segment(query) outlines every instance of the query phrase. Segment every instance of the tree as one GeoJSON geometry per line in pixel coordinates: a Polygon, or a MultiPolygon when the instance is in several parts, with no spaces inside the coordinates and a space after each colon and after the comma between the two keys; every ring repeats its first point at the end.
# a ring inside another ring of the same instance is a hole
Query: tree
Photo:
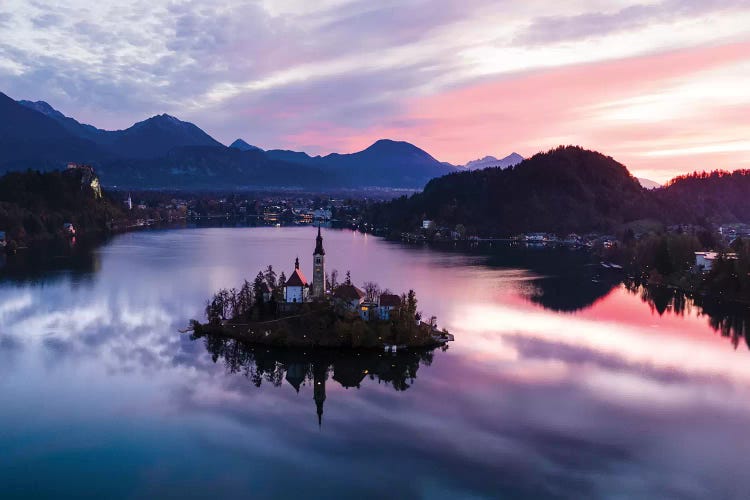
{"type": "Polygon", "coordinates": [[[409,289],[406,299],[406,311],[412,316],[416,315],[417,311],[417,305],[418,301],[417,300],[416,295],[413,289],[409,289]]]}
{"type": "Polygon", "coordinates": [[[277,289],[277,275],[273,269],[272,265],[268,265],[268,266],[264,273],[264,277],[267,284],[273,293],[277,289]]]}
{"type": "Polygon", "coordinates": [[[365,300],[368,302],[375,302],[380,293],[378,284],[372,281],[368,281],[362,284],[365,292],[365,300]]]}
{"type": "Polygon", "coordinates": [[[352,284],[351,279],[351,272],[348,270],[347,270],[344,284],[346,285],[350,285],[352,284]]]}
{"type": "Polygon", "coordinates": [[[668,244],[667,239],[662,237],[659,242],[654,257],[654,265],[656,270],[663,276],[669,276],[674,270],[668,244]]]}
{"type": "Polygon", "coordinates": [[[252,285],[245,279],[240,290],[238,298],[238,307],[237,316],[246,319],[248,318],[253,305],[253,292],[252,285]]]}
{"type": "Polygon", "coordinates": [[[737,237],[731,242],[730,247],[733,251],[737,252],[741,252],[742,251],[744,247],[744,243],[741,237],[737,237]]]}
{"type": "Polygon", "coordinates": [[[253,293],[255,301],[254,304],[257,306],[262,306],[264,298],[263,295],[263,290],[264,278],[263,273],[259,271],[254,280],[253,285],[253,293]]]}
{"type": "Polygon", "coordinates": [[[338,281],[338,273],[337,269],[333,269],[330,274],[330,290],[333,291],[337,288],[339,284],[338,281]]]}
{"type": "Polygon", "coordinates": [[[279,277],[277,289],[274,289],[274,296],[277,301],[281,301],[283,298],[283,287],[285,284],[287,280],[284,272],[282,271],[279,277]]]}

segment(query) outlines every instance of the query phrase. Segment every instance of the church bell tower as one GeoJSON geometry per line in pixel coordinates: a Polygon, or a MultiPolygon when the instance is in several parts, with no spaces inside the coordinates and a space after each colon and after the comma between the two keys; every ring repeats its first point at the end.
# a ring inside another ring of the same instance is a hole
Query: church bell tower
{"type": "Polygon", "coordinates": [[[318,226],[318,234],[316,240],[316,246],[313,255],[314,268],[313,269],[312,292],[313,297],[317,299],[323,299],[325,296],[325,276],[324,259],[325,253],[323,246],[320,225],[318,226]]]}

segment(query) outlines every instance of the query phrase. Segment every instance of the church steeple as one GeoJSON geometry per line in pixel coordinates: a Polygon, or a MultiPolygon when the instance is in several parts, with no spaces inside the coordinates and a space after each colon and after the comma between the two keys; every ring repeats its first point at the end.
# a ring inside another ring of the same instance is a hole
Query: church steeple
{"type": "Polygon", "coordinates": [[[324,252],[322,241],[323,243],[323,237],[322,239],[320,224],[318,227],[318,233],[316,239],[316,245],[313,256],[314,255],[325,255],[325,250],[324,252]]]}
{"type": "Polygon", "coordinates": [[[324,263],[325,257],[325,252],[323,248],[323,239],[321,233],[321,228],[319,224],[315,249],[313,255],[313,260],[314,264],[312,286],[312,294],[315,299],[325,299],[325,270],[324,263]]]}
{"type": "Polygon", "coordinates": [[[323,406],[326,396],[326,381],[328,377],[328,366],[321,363],[313,363],[313,387],[314,399],[316,406],[316,411],[320,428],[322,426],[323,406]]]}

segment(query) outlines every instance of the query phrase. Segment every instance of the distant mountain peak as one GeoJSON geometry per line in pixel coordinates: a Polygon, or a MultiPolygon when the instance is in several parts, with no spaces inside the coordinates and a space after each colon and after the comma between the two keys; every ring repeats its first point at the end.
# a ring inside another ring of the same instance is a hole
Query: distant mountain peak
{"type": "Polygon", "coordinates": [[[655,189],[663,186],[659,183],[655,181],[645,178],[636,178],[642,187],[648,189],[655,189]]]}
{"type": "Polygon", "coordinates": [[[431,155],[422,149],[408,142],[389,139],[379,139],[363,151],[353,154],[383,154],[387,155],[398,154],[415,154],[427,157],[437,162],[431,155]]]}
{"type": "Polygon", "coordinates": [[[524,160],[524,157],[515,152],[503,158],[499,159],[493,156],[486,156],[476,160],[470,161],[464,165],[464,168],[471,170],[483,169],[493,167],[507,168],[520,163],[524,160]]]}
{"type": "Polygon", "coordinates": [[[64,115],[60,112],[54,108],[48,103],[44,101],[36,101],[20,100],[18,103],[28,108],[33,109],[46,115],[51,116],[63,117],[64,115]]]}
{"type": "Polygon", "coordinates": [[[263,151],[262,149],[256,146],[250,144],[238,137],[229,147],[243,151],[252,151],[250,150],[259,151],[263,151]]]}

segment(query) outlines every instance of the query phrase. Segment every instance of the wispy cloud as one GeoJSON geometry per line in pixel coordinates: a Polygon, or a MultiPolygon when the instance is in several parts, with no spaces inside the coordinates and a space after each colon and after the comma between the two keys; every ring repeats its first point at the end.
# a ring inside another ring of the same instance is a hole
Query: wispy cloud
{"type": "MultiPolygon", "coordinates": [[[[591,79],[592,98],[581,97],[583,84],[562,93],[553,81],[519,95],[502,93],[507,83],[559,70],[586,80],[587,64],[592,74],[622,62],[624,68],[661,54],[731,45],[750,40],[750,4],[747,0],[642,2],[631,0],[604,3],[594,0],[513,2],[428,0],[395,1],[333,0],[311,3],[297,0],[229,1],[217,6],[195,0],[118,2],[74,0],[67,2],[9,0],[0,5],[0,89],[16,98],[45,99],[65,113],[104,128],[123,128],[147,115],[166,112],[194,121],[225,143],[239,136],[264,147],[306,147],[315,152],[361,147],[378,138],[377,133],[390,131],[426,147],[439,158],[459,162],[486,154],[502,154],[517,148],[526,154],[548,147],[551,140],[568,141],[606,150],[622,150],[613,139],[592,143],[590,136],[533,105],[544,101],[565,117],[590,113],[590,129],[638,128],[615,117],[646,116],[643,110],[685,109],[687,87],[694,102],[699,102],[717,86],[716,80],[671,67],[669,83],[662,68],[644,67],[606,85],[639,89],[610,96],[591,79]],[[424,106],[465,93],[469,109],[473,90],[493,84],[501,93],[492,98],[512,104],[509,108],[461,115],[470,128],[452,129],[457,124],[424,106]],[[532,108],[520,115],[516,102],[528,102],[532,108]]],[[[648,149],[625,157],[636,171],[663,178],[682,168],[669,158],[656,165],[648,149]]],[[[730,67],[721,88],[744,103],[745,92],[730,67]]],[[[739,133],[737,119],[721,127],[726,133],[725,143],[739,133]]],[[[690,117],[699,120],[713,111],[704,105],[690,117]]],[[[667,122],[660,135],[678,141],[667,122]]]]}

